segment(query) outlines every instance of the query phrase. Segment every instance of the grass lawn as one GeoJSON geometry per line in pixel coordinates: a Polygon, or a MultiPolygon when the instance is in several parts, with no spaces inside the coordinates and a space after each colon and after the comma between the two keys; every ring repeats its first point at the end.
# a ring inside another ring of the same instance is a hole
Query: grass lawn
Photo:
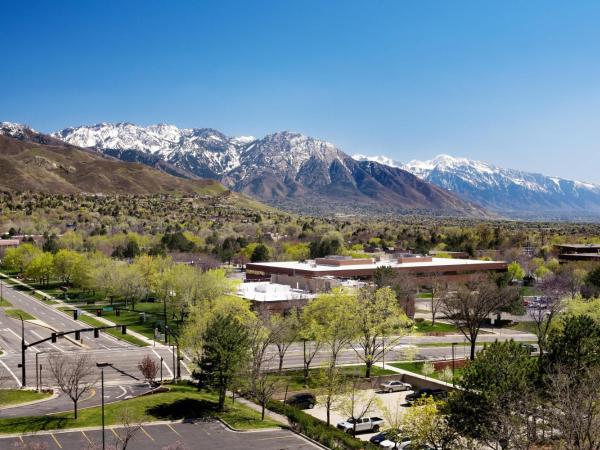
{"type": "MultiPolygon", "coordinates": [[[[309,369],[308,387],[304,385],[303,370],[298,370],[284,371],[280,377],[281,381],[284,386],[287,384],[289,391],[296,391],[308,388],[314,389],[319,387],[316,379],[315,379],[320,369],[309,369]]],[[[353,377],[363,377],[365,372],[365,365],[357,365],[355,366],[347,366],[341,367],[342,371],[346,376],[353,377]]],[[[393,371],[374,366],[371,370],[371,376],[374,377],[384,375],[391,375],[395,373],[393,371]]]]}
{"type": "MultiPolygon", "coordinates": [[[[423,370],[424,362],[404,362],[402,363],[392,363],[391,365],[395,367],[415,373],[420,375],[424,375],[423,370]]],[[[441,380],[442,371],[435,371],[431,374],[427,375],[428,377],[437,379],[441,380]]],[[[455,376],[457,383],[460,379],[462,374],[463,368],[455,368],[455,376]]],[[[441,381],[446,381],[445,379],[441,381]]]]}
{"type": "Polygon", "coordinates": [[[437,322],[432,326],[430,321],[425,321],[415,322],[415,333],[423,335],[429,335],[452,334],[460,332],[454,325],[446,323],[437,322]]]}
{"type": "MultiPolygon", "coordinates": [[[[118,318],[115,311],[102,311],[102,317],[103,317],[116,323],[125,324],[131,329],[151,339],[154,337],[154,331],[157,321],[162,321],[163,305],[159,302],[137,302],[135,305],[135,311],[120,311],[120,315],[118,318]],[[145,323],[140,323],[140,312],[146,312],[147,314],[145,323]]],[[[95,307],[87,307],[86,310],[91,311],[95,311],[95,307]]],[[[175,326],[171,321],[168,325],[175,326]]]]}
{"type": "Polygon", "coordinates": [[[13,308],[8,308],[4,310],[4,311],[7,316],[10,317],[17,319],[30,320],[35,320],[36,318],[30,314],[22,310],[13,308]]]}
{"type": "Polygon", "coordinates": [[[529,321],[525,321],[523,322],[519,322],[514,325],[510,326],[511,329],[535,334],[536,330],[535,326],[535,322],[529,321]]]}
{"type": "MultiPolygon", "coordinates": [[[[128,334],[123,335],[119,329],[110,329],[102,331],[114,337],[125,341],[137,346],[143,347],[148,345],[147,343],[135,337],[128,334]]],[[[80,315],[78,320],[84,323],[93,327],[102,327],[107,326],[106,324],[93,317],[88,316],[84,315],[80,315]]],[[[72,309],[67,307],[61,307],[60,310],[66,313],[72,317],[72,309]]]]}
{"type": "Polygon", "coordinates": [[[6,406],[29,402],[46,398],[52,395],[48,393],[39,393],[35,391],[30,390],[10,389],[0,389],[0,407],[6,407],[6,406]]]}
{"type": "Polygon", "coordinates": [[[432,298],[432,294],[427,292],[419,292],[416,297],[420,299],[430,299],[432,298]]]}
{"type": "MultiPolygon", "coordinates": [[[[218,397],[215,393],[197,390],[197,388],[189,385],[174,385],[169,392],[154,394],[105,405],[105,415],[106,425],[116,425],[121,423],[120,418],[123,410],[127,409],[133,422],[148,421],[219,417],[234,428],[243,429],[272,428],[280,425],[267,418],[261,422],[259,413],[239,403],[232,403],[229,397],[226,402],[226,411],[220,413],[216,411],[218,397]]],[[[101,407],[95,407],[80,410],[78,419],[73,419],[72,413],[63,413],[44,416],[38,416],[0,419],[0,434],[33,432],[48,430],[95,426],[101,425],[101,407]]]]}

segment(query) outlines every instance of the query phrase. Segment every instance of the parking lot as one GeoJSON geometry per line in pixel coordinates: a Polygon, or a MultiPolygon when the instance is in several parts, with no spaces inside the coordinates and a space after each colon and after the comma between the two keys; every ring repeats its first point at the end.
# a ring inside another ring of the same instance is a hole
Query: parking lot
{"type": "MultiPolygon", "coordinates": [[[[144,425],[134,437],[127,447],[128,450],[160,450],[177,442],[184,445],[177,449],[202,450],[224,449],[231,450],[307,450],[320,448],[288,430],[274,430],[239,432],[231,431],[218,421],[201,422],[190,421],[183,423],[160,424],[154,425],[144,425]]],[[[96,449],[101,448],[102,436],[101,429],[92,430],[57,432],[20,437],[0,438],[0,449],[15,449],[15,444],[39,442],[46,445],[47,450],[80,450],[89,448],[96,449]],[[97,448],[94,444],[101,444],[97,448]]],[[[107,447],[115,442],[116,433],[112,428],[106,430],[106,441],[107,447]]]]}
{"type": "MultiPolygon", "coordinates": [[[[406,403],[406,396],[414,391],[409,391],[389,393],[384,393],[371,389],[364,391],[369,395],[375,394],[379,400],[381,406],[375,406],[374,411],[366,415],[370,417],[375,416],[385,419],[384,409],[387,409],[395,414],[396,408],[401,411],[406,407],[400,406],[406,403]]],[[[319,402],[314,408],[305,410],[305,412],[324,421],[326,420],[326,408],[319,402]]],[[[345,421],[348,417],[344,416],[337,411],[332,410],[330,414],[331,425],[335,426],[340,422],[345,421]]],[[[357,434],[357,438],[367,441],[376,433],[363,433],[357,434]]],[[[389,427],[387,423],[381,427],[383,430],[389,427]]]]}

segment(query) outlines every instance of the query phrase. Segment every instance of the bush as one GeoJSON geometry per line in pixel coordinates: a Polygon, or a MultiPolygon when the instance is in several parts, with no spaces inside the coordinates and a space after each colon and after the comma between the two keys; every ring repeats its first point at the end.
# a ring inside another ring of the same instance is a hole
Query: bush
{"type": "Polygon", "coordinates": [[[358,450],[362,449],[369,450],[374,450],[379,448],[370,443],[362,441],[351,436],[317,419],[295,407],[287,405],[279,401],[272,401],[268,403],[268,409],[280,414],[287,416],[294,431],[301,433],[329,448],[333,450],[358,450]]]}

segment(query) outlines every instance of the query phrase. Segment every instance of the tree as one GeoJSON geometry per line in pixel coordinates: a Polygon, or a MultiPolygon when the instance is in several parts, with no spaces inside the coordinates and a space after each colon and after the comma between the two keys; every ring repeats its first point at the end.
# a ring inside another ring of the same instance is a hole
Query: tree
{"type": "Polygon", "coordinates": [[[330,425],[330,416],[331,410],[336,406],[337,402],[344,394],[345,387],[347,386],[346,380],[341,369],[328,363],[326,366],[319,369],[314,379],[317,386],[317,397],[326,410],[326,421],[327,425],[330,425]]]}
{"type": "Polygon", "coordinates": [[[270,401],[281,383],[279,378],[262,370],[261,370],[253,381],[253,396],[261,407],[261,420],[264,420],[265,412],[267,403],[270,401]]]}
{"type": "Polygon", "coordinates": [[[54,271],[63,283],[69,284],[73,278],[74,274],[82,267],[82,260],[84,259],[82,255],[74,251],[65,249],[60,249],[54,256],[54,271]]]}
{"type": "Polygon", "coordinates": [[[549,386],[550,406],[548,410],[551,426],[557,433],[565,449],[582,450],[600,450],[600,389],[598,382],[600,375],[600,367],[596,366],[584,370],[580,372],[573,372],[569,366],[558,366],[549,377],[549,386]]]}
{"type": "Polygon", "coordinates": [[[278,371],[282,373],[284,358],[289,348],[298,338],[300,331],[300,323],[297,309],[293,309],[290,313],[285,315],[281,314],[271,314],[269,324],[272,343],[276,346],[279,360],[278,365],[278,371]]]}
{"type": "Polygon", "coordinates": [[[528,448],[522,443],[530,443],[532,438],[531,427],[535,426],[535,421],[530,420],[536,404],[535,387],[537,376],[537,361],[530,357],[529,352],[518,343],[512,341],[494,342],[478,353],[476,357],[463,371],[461,382],[462,390],[456,392],[449,400],[450,422],[463,434],[479,440],[494,448],[499,444],[502,449],[515,448],[528,448]]]}
{"type": "Polygon", "coordinates": [[[541,357],[546,351],[549,332],[554,324],[556,318],[562,309],[563,299],[569,290],[568,286],[564,283],[564,278],[555,275],[547,278],[540,283],[539,288],[543,292],[545,304],[539,304],[529,308],[529,314],[535,326],[535,333],[537,337],[540,354],[541,357]]]}
{"type": "Polygon", "coordinates": [[[138,369],[144,377],[144,378],[151,386],[154,385],[155,380],[160,368],[159,364],[152,358],[147,354],[140,362],[138,365],[138,369]]]}
{"type": "Polygon", "coordinates": [[[35,256],[25,269],[25,277],[29,279],[35,280],[44,285],[48,284],[54,272],[54,256],[50,253],[40,253],[39,255],[35,256]]]}
{"type": "Polygon", "coordinates": [[[42,252],[35,244],[26,243],[14,248],[7,249],[2,259],[2,263],[7,269],[16,271],[19,273],[23,273],[27,267],[35,257],[39,256],[42,252]]]}
{"type": "Polygon", "coordinates": [[[250,344],[247,327],[232,314],[216,314],[208,325],[203,337],[203,354],[199,364],[201,382],[216,389],[219,395],[218,410],[223,412],[226,392],[233,378],[247,366],[250,349],[250,344]]]}
{"type": "Polygon", "coordinates": [[[251,262],[264,262],[269,260],[270,258],[270,253],[268,247],[263,244],[258,244],[254,249],[250,258],[251,262]]]}
{"type": "Polygon", "coordinates": [[[310,301],[308,305],[302,311],[303,320],[311,330],[316,339],[325,343],[330,351],[330,364],[336,365],[338,355],[343,348],[350,344],[352,340],[356,335],[356,318],[354,313],[355,309],[356,295],[346,290],[339,288],[334,288],[330,292],[318,294],[316,298],[310,301]]]}
{"type": "MultiPolygon", "coordinates": [[[[374,411],[379,405],[379,400],[376,394],[372,391],[367,391],[360,389],[361,379],[357,376],[353,376],[347,386],[345,392],[337,404],[335,409],[343,415],[347,417],[349,422],[353,423],[352,435],[356,437],[356,422],[374,411]]],[[[375,432],[379,431],[379,427],[376,426],[372,431],[375,432]]],[[[331,368],[335,366],[330,364],[331,368]]]]}
{"type": "Polygon", "coordinates": [[[78,353],[73,355],[66,354],[54,355],[48,359],[50,372],[56,381],[57,385],[62,392],[70,398],[74,406],[74,418],[77,419],[78,406],[78,402],[82,396],[93,388],[97,381],[96,369],[90,358],[87,354],[78,353]]]}
{"type": "Polygon", "coordinates": [[[525,271],[523,268],[517,261],[514,261],[509,264],[508,265],[508,273],[510,274],[510,278],[511,280],[515,280],[522,281],[525,275],[525,271]]]}
{"type": "Polygon", "coordinates": [[[353,307],[353,314],[355,318],[358,339],[352,346],[358,356],[365,364],[365,377],[370,378],[372,366],[383,358],[386,350],[397,345],[407,328],[411,326],[411,322],[399,306],[394,293],[389,287],[377,289],[366,287],[361,289],[355,299],[353,307]]]}
{"type": "Polygon", "coordinates": [[[311,243],[310,248],[310,257],[322,257],[330,255],[339,255],[343,253],[345,245],[344,243],[344,239],[341,233],[337,231],[329,231],[319,240],[321,241],[311,243]]]}
{"type": "Polygon", "coordinates": [[[442,299],[446,296],[449,291],[449,285],[441,273],[435,271],[430,277],[429,285],[431,293],[431,300],[430,304],[431,308],[431,326],[435,325],[436,317],[442,303],[442,299]]]}
{"type": "Polygon", "coordinates": [[[499,288],[493,280],[487,277],[474,277],[464,285],[460,285],[456,290],[446,295],[442,302],[442,313],[457,327],[470,343],[470,360],[475,359],[476,342],[480,329],[490,314],[507,305],[512,297],[511,293],[506,291],[507,288],[499,288]]]}
{"type": "Polygon", "coordinates": [[[409,437],[412,445],[419,446],[427,446],[437,450],[452,450],[456,448],[460,437],[456,430],[450,424],[447,415],[443,412],[446,407],[446,403],[442,401],[436,400],[431,397],[424,397],[416,401],[413,407],[407,410],[401,417],[401,425],[396,429],[401,429],[403,434],[409,437]]]}

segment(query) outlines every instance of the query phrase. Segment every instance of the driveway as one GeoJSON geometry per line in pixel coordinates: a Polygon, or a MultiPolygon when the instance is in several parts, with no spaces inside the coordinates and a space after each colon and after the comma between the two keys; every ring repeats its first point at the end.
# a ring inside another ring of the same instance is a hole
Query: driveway
{"type": "MultiPolygon", "coordinates": [[[[384,393],[370,389],[363,391],[368,395],[376,395],[379,405],[374,408],[373,412],[369,413],[368,416],[375,416],[380,417],[385,420],[386,415],[384,412],[386,409],[395,413],[397,407],[400,411],[404,411],[406,407],[399,406],[406,403],[405,397],[413,391],[396,392],[392,393],[384,393]]],[[[308,409],[303,411],[309,414],[324,421],[326,420],[326,408],[322,405],[318,403],[313,409],[308,409]]],[[[332,410],[330,414],[331,425],[335,426],[339,423],[347,419],[347,417],[342,415],[337,411],[332,410]]],[[[377,433],[363,433],[357,434],[357,438],[367,441],[377,433]]],[[[382,430],[389,428],[387,421],[382,428],[382,430]]]]}

